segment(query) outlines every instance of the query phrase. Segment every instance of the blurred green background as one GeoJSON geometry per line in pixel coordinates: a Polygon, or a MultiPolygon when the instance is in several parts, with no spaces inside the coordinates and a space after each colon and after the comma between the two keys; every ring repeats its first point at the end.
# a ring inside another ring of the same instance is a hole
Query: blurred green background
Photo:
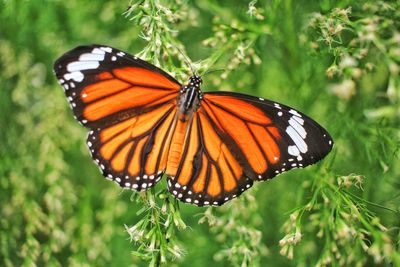
{"type": "MultiPolygon", "coordinates": [[[[206,1],[178,2],[177,7],[185,7],[186,17],[181,20],[168,25],[180,33],[173,37],[183,44],[193,61],[204,60],[220,49],[224,53],[211,68],[226,67],[226,78],[220,72],[205,76],[203,90],[234,90],[275,100],[294,107],[312,117],[329,131],[335,141],[335,149],[321,164],[281,175],[270,182],[257,184],[256,189],[247,192],[258,206],[241,212],[256,219],[239,221],[237,225],[259,230],[262,235],[260,243],[268,248],[268,253],[258,253],[257,260],[246,261],[248,265],[291,266],[311,266],[319,262],[325,245],[332,241],[317,237],[318,227],[306,230],[313,217],[303,217],[304,238],[292,260],[280,255],[279,241],[285,234],[284,224],[292,210],[306,203],[315,192],[305,182],[311,183],[318,176],[336,177],[357,174],[364,177],[363,190],[354,189],[353,193],[363,199],[398,211],[400,206],[399,121],[399,79],[400,43],[398,2],[330,1],[267,0],[263,1],[206,1]],[[349,23],[344,22],[339,12],[329,17],[336,8],[343,10],[352,7],[349,23]],[[307,29],[314,12],[326,15],[326,19],[316,16],[323,22],[307,29]],[[361,39],[368,29],[375,34],[363,43],[351,43],[354,37],[361,39]],[[238,40],[230,35],[220,38],[231,27],[237,29],[238,40]],[[236,48],[240,42],[252,47],[241,55],[236,48]],[[366,19],[376,17],[375,29],[366,28],[366,19]],[[359,49],[368,49],[368,54],[358,60],[359,49]],[[211,37],[214,47],[203,42],[211,37]],[[252,5],[260,13],[250,13],[252,5]],[[348,31],[338,28],[342,23],[348,31]],[[330,34],[333,40],[329,46],[330,34]],[[218,45],[225,45],[224,51],[218,45]]],[[[78,45],[96,43],[110,45],[134,54],[139,52],[148,44],[139,36],[143,25],[123,16],[129,5],[129,1],[0,0],[0,266],[148,266],[131,252],[138,247],[130,241],[123,224],[134,225],[141,217],[135,213],[142,207],[130,200],[132,194],[105,180],[91,160],[85,144],[87,130],[74,121],[61,87],[57,83],[52,71],[53,62],[66,51],[78,45]]],[[[228,266],[235,263],[228,258],[215,256],[222,250],[229,249],[232,240],[222,238],[206,224],[197,223],[206,209],[181,203],[181,217],[189,227],[175,236],[186,252],[182,258],[167,264],[179,266],[228,266]]],[[[399,250],[400,214],[369,204],[365,205],[387,229],[391,251],[399,250]]],[[[356,255],[362,265],[392,266],[395,262],[388,252],[384,260],[377,261],[371,251],[356,255]]],[[[236,204],[228,204],[223,210],[213,210],[218,218],[234,209],[236,204]]],[[[339,259],[332,259],[332,266],[338,265],[339,259]]],[[[176,3],[161,1],[167,7],[176,3]]]]}

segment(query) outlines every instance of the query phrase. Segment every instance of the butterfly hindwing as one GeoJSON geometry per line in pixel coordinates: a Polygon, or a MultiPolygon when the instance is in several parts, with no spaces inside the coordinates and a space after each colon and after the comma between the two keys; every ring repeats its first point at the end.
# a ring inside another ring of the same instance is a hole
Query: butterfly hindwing
{"type": "Polygon", "coordinates": [[[105,177],[118,183],[121,187],[139,190],[144,190],[153,186],[159,181],[166,168],[168,150],[171,139],[176,112],[175,103],[172,102],[168,104],[162,105],[151,111],[135,116],[124,121],[104,128],[95,129],[89,132],[87,143],[93,159],[98,165],[101,171],[105,177]]]}
{"type": "Polygon", "coordinates": [[[242,167],[237,160],[228,146],[218,134],[211,122],[204,113],[201,107],[194,115],[192,120],[188,128],[187,136],[176,168],[167,168],[168,180],[168,189],[174,196],[182,201],[200,206],[207,205],[221,205],[225,202],[240,195],[244,191],[252,186],[253,181],[247,177],[242,167]]]}

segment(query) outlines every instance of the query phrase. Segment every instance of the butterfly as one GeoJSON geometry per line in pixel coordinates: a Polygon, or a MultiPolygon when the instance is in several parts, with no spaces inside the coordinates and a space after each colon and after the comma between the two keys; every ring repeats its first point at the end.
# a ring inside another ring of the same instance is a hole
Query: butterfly
{"type": "Polygon", "coordinates": [[[147,62],[114,48],[100,45],[78,46],[59,58],[54,65],[54,70],[58,80],[64,90],[75,117],[79,122],[90,130],[87,139],[87,144],[93,159],[105,177],[115,182],[122,187],[139,191],[155,187],[165,172],[169,192],[181,201],[199,206],[220,205],[238,196],[251,187],[255,181],[263,181],[294,168],[301,168],[313,164],[322,159],[332,150],[333,142],[327,131],[316,122],[299,111],[279,103],[258,97],[232,92],[201,92],[202,77],[195,75],[189,78],[188,84],[183,85],[166,72],[147,62]]]}

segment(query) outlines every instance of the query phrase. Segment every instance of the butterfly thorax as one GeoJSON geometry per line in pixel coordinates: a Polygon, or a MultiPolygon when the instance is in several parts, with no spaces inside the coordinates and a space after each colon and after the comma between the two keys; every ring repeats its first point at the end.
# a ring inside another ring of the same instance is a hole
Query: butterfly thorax
{"type": "Polygon", "coordinates": [[[189,83],[181,88],[180,93],[179,99],[178,100],[179,110],[181,114],[185,115],[189,115],[196,111],[198,108],[200,104],[201,100],[203,96],[200,86],[202,82],[201,77],[197,76],[193,76],[189,78],[189,83]]]}

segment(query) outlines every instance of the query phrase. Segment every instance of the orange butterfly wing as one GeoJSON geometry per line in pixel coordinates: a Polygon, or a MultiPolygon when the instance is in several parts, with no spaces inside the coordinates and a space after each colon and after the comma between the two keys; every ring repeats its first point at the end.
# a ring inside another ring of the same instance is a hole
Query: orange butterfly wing
{"type": "Polygon", "coordinates": [[[166,167],[167,154],[170,141],[175,122],[176,108],[176,101],[181,85],[168,74],[152,65],[117,49],[104,46],[94,45],[78,47],[66,53],[55,62],[54,70],[58,79],[64,90],[75,116],[82,124],[91,129],[87,142],[93,158],[100,168],[104,176],[117,182],[120,186],[139,190],[151,187],[159,180],[166,167]]]}
{"type": "Polygon", "coordinates": [[[333,144],[331,137],[321,126],[305,115],[289,107],[264,99],[231,92],[216,92],[214,93],[205,93],[201,107],[197,111],[189,128],[183,151],[181,155],[179,168],[174,173],[169,173],[168,185],[171,193],[183,201],[200,205],[220,205],[251,187],[254,181],[270,179],[278,174],[294,168],[300,168],[313,164],[327,155],[331,149],[333,144]]]}

